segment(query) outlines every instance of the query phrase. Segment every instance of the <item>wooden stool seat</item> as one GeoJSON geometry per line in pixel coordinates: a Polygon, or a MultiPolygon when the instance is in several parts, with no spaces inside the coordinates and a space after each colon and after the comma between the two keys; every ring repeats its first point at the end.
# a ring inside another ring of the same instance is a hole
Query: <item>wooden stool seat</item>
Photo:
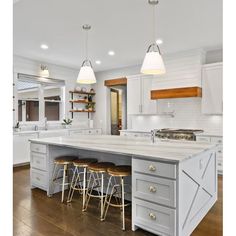
{"type": "Polygon", "coordinates": [[[87,167],[91,164],[93,163],[97,163],[97,159],[91,158],[86,158],[81,159],[78,159],[74,161],[73,162],[74,166],[81,167],[87,167]]]}
{"type": "Polygon", "coordinates": [[[110,162],[97,162],[99,163],[95,163],[89,164],[88,168],[89,170],[89,171],[93,172],[97,172],[102,173],[107,172],[108,168],[114,167],[115,165],[114,163],[110,162]]]}
{"type": "Polygon", "coordinates": [[[119,165],[121,166],[116,166],[108,168],[107,173],[108,171],[108,174],[116,177],[120,177],[131,176],[131,166],[125,165],[119,165]]]}
{"type": "Polygon", "coordinates": [[[74,156],[61,156],[54,159],[54,161],[55,164],[65,165],[70,164],[74,161],[78,159],[78,157],[74,156]]]}

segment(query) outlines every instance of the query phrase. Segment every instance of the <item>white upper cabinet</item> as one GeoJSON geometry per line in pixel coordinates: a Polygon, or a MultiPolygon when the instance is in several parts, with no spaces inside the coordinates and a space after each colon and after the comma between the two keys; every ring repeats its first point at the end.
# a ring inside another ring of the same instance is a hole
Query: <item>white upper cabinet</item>
{"type": "Polygon", "coordinates": [[[135,76],[132,76],[128,78],[127,85],[127,113],[130,114],[156,114],[157,110],[157,104],[155,100],[151,100],[152,79],[150,76],[146,76],[139,75],[135,76]]]}
{"type": "Polygon", "coordinates": [[[140,77],[136,76],[138,77],[132,77],[128,78],[127,83],[127,113],[130,114],[140,114],[141,112],[141,88],[140,77]]]}
{"type": "Polygon", "coordinates": [[[222,63],[213,63],[215,64],[211,64],[203,66],[202,73],[202,113],[212,115],[216,114],[220,114],[219,115],[223,113],[223,88],[222,84],[223,78],[223,67],[222,63]]]}

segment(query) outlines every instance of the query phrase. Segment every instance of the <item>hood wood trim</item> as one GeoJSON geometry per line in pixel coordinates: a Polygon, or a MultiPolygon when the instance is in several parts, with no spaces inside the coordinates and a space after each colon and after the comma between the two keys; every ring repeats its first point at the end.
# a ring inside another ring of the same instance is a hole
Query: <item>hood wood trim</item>
{"type": "Polygon", "coordinates": [[[122,78],[113,79],[109,80],[105,80],[104,83],[104,85],[108,87],[113,86],[123,85],[127,85],[127,79],[126,77],[122,77],[122,78]]]}
{"type": "Polygon", "coordinates": [[[151,90],[151,99],[154,100],[159,99],[176,98],[196,97],[202,97],[202,88],[198,87],[185,87],[181,88],[166,89],[158,90],[151,90]]]}

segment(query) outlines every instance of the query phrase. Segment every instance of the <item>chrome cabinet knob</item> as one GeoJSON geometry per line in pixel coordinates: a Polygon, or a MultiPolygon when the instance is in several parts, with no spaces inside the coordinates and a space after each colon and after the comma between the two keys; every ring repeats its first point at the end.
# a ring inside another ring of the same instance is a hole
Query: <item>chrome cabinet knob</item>
{"type": "Polygon", "coordinates": [[[149,213],[149,217],[153,220],[156,220],[156,215],[153,213],[149,213]]]}
{"type": "Polygon", "coordinates": [[[154,186],[150,186],[149,189],[150,192],[155,193],[157,190],[154,186]]]}
{"type": "Polygon", "coordinates": [[[150,165],[149,167],[149,171],[156,171],[156,167],[154,165],[150,165]]]}

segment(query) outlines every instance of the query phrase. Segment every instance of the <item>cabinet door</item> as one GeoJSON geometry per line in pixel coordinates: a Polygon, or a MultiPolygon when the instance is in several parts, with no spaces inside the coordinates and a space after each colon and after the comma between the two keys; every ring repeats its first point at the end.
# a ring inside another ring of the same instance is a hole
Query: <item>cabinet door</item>
{"type": "Polygon", "coordinates": [[[127,113],[130,114],[140,114],[141,112],[141,86],[140,77],[131,77],[133,78],[129,78],[127,82],[127,113]]]}
{"type": "Polygon", "coordinates": [[[30,146],[29,139],[37,138],[39,136],[36,134],[17,134],[13,136],[13,163],[14,165],[23,163],[30,162],[30,146]]]}
{"type": "Polygon", "coordinates": [[[203,68],[202,87],[202,113],[205,114],[221,114],[223,113],[222,96],[222,83],[223,73],[222,64],[216,64],[218,65],[207,66],[203,68]]]}
{"type": "Polygon", "coordinates": [[[156,100],[151,100],[151,96],[152,82],[152,78],[148,77],[142,77],[141,81],[142,93],[142,105],[141,110],[142,114],[156,114],[157,112],[157,104],[156,100]]]}

